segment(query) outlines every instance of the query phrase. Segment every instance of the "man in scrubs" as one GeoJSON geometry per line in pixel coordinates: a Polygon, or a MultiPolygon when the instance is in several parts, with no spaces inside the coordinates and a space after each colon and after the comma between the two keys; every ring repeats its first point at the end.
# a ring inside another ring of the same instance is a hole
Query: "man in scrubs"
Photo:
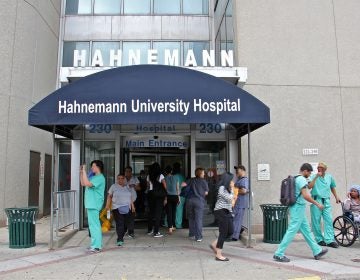
{"type": "Polygon", "coordinates": [[[309,189],[311,189],[311,195],[313,199],[320,203],[324,205],[324,209],[320,210],[313,205],[310,207],[312,228],[315,238],[316,242],[321,246],[326,246],[334,248],[338,248],[339,245],[335,242],[334,238],[334,234],[332,214],[332,208],[330,200],[330,193],[332,193],[336,199],[336,203],[340,203],[340,200],[336,192],[336,185],[335,181],[332,176],[328,173],[326,173],[327,167],[326,163],[320,162],[317,167],[318,173],[311,176],[310,178],[309,189]],[[321,225],[321,218],[323,218],[324,228],[324,234],[322,234],[321,225]]]}
{"type": "Polygon", "coordinates": [[[295,194],[297,198],[296,203],[289,207],[290,215],[290,220],[288,228],[286,232],[273,257],[275,261],[282,262],[290,262],[290,259],[284,255],[285,251],[299,230],[301,232],[312,251],[315,260],[319,260],[322,256],[326,254],[328,250],[326,248],[322,249],[315,241],[311,232],[310,226],[307,219],[305,209],[306,211],[306,201],[310,202],[321,210],[325,207],[313,199],[310,195],[307,190],[308,184],[307,179],[310,175],[312,171],[312,166],[308,163],[304,163],[300,169],[300,175],[295,178],[295,194]]]}
{"type": "Polygon", "coordinates": [[[82,186],[86,188],[85,191],[85,207],[87,211],[88,221],[89,228],[91,237],[91,244],[88,252],[97,253],[101,251],[102,247],[102,232],[100,223],[99,214],[104,202],[105,179],[102,173],[103,171],[103,162],[99,160],[95,160],[91,162],[91,170],[94,175],[89,179],[86,173],[86,166],[82,165],[80,169],[80,182],[82,186]]]}

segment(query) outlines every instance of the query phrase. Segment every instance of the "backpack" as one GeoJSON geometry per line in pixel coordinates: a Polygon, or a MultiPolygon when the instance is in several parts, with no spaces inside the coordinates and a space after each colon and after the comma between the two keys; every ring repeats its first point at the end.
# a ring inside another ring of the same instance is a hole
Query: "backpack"
{"type": "Polygon", "coordinates": [[[300,195],[300,193],[298,197],[295,196],[295,179],[300,175],[294,176],[289,175],[288,177],[282,180],[281,185],[280,199],[280,203],[285,206],[291,206],[295,204],[297,200],[297,199],[300,195]]]}
{"type": "Polygon", "coordinates": [[[153,196],[157,198],[165,198],[165,197],[167,194],[167,192],[163,186],[162,183],[158,182],[158,180],[157,179],[154,183],[153,181],[153,196]]]}

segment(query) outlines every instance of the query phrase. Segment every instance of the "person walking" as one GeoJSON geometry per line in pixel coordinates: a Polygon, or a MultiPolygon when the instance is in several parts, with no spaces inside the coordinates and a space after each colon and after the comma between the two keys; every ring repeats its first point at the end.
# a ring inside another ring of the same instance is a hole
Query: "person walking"
{"type": "Polygon", "coordinates": [[[330,198],[330,191],[334,196],[337,204],[341,202],[336,192],[336,184],[334,179],[330,173],[326,173],[327,167],[326,163],[320,162],[317,167],[318,173],[310,176],[309,190],[311,188],[311,195],[313,199],[325,206],[323,210],[318,209],[315,205],[311,205],[310,209],[311,215],[311,223],[315,238],[316,242],[321,246],[326,246],[334,248],[338,248],[339,246],[334,238],[334,234],[332,214],[332,208],[330,198]],[[324,233],[322,233],[321,226],[321,218],[323,218],[324,229],[324,233]]]}
{"type": "Polygon", "coordinates": [[[188,193],[186,197],[186,209],[187,215],[189,222],[189,237],[194,238],[197,242],[201,242],[203,237],[202,234],[203,212],[205,203],[205,198],[209,191],[207,181],[204,179],[205,175],[205,170],[200,167],[195,169],[195,178],[192,178],[185,183],[189,189],[188,193]]]}
{"type": "Polygon", "coordinates": [[[102,161],[98,160],[93,160],[90,165],[93,175],[89,180],[86,170],[86,165],[82,165],[80,168],[80,182],[81,186],[85,187],[84,203],[87,213],[89,230],[90,232],[91,242],[89,252],[93,253],[97,253],[101,251],[102,247],[102,233],[99,215],[103,205],[104,201],[105,182],[105,178],[103,175],[103,170],[104,166],[102,161]]]}
{"type": "Polygon", "coordinates": [[[239,165],[234,167],[236,171],[236,175],[237,179],[233,187],[237,189],[237,196],[234,207],[234,215],[233,222],[234,230],[232,236],[232,241],[237,241],[240,237],[240,236],[244,214],[248,207],[249,201],[249,181],[246,175],[246,170],[243,165],[239,165]]]}
{"type": "Polygon", "coordinates": [[[310,202],[321,210],[325,207],[311,197],[307,190],[308,184],[307,178],[309,177],[313,169],[309,163],[304,163],[300,168],[300,175],[295,178],[295,195],[297,199],[295,204],[289,207],[290,215],[290,220],[288,228],[273,257],[274,260],[280,262],[290,262],[290,259],[284,255],[285,251],[294,238],[296,234],[300,231],[308,245],[311,249],[315,260],[319,260],[322,256],[326,254],[328,250],[326,248],[322,249],[315,241],[312,235],[310,227],[306,215],[306,201],[310,202]]]}
{"type": "Polygon", "coordinates": [[[211,243],[210,247],[215,254],[215,260],[220,261],[229,261],[229,258],[223,256],[222,253],[223,245],[228,236],[231,236],[233,232],[232,204],[234,197],[233,189],[234,185],[233,178],[233,174],[227,172],[221,175],[221,184],[218,191],[217,199],[214,210],[214,214],[219,228],[219,234],[218,238],[211,243]]]}
{"type": "Polygon", "coordinates": [[[176,215],[176,208],[179,202],[179,182],[178,182],[176,177],[172,175],[172,167],[170,166],[166,166],[165,171],[165,178],[167,190],[167,199],[166,210],[167,218],[168,232],[171,236],[172,232],[176,229],[175,221],[176,215]]]}
{"type": "Polygon", "coordinates": [[[131,221],[132,213],[135,213],[135,208],[132,197],[132,191],[128,185],[124,174],[121,173],[117,175],[117,183],[113,184],[110,188],[108,192],[106,207],[107,210],[110,210],[110,204],[111,206],[111,210],[116,223],[117,243],[118,246],[122,246],[124,243],[125,227],[127,227],[129,233],[134,231],[133,227],[134,225],[131,221]]]}

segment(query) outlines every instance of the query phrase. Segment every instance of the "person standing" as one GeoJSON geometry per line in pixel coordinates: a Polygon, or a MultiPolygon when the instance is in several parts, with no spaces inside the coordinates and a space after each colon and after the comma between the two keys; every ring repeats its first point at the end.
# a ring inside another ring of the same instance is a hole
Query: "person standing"
{"type": "MultiPolygon", "coordinates": [[[[179,196],[179,202],[176,208],[176,213],[175,224],[176,228],[181,229],[183,226],[183,216],[185,200],[185,197],[181,196],[179,196]]],[[[173,175],[178,182],[181,189],[182,184],[185,180],[184,176],[181,173],[181,166],[179,162],[175,162],[173,166],[173,175]]]]}
{"type": "Polygon", "coordinates": [[[318,173],[310,176],[309,190],[311,188],[311,195],[313,199],[320,203],[324,205],[324,210],[319,210],[315,205],[311,205],[310,209],[311,215],[311,222],[316,242],[321,246],[326,246],[334,248],[340,247],[334,239],[334,234],[332,214],[332,208],[330,200],[330,192],[333,194],[336,200],[336,203],[340,203],[340,200],[336,192],[336,184],[334,179],[330,173],[326,173],[327,167],[326,163],[320,162],[317,167],[318,173]],[[324,228],[324,233],[322,233],[321,226],[321,218],[323,218],[324,228]]]}
{"type": "Polygon", "coordinates": [[[110,210],[110,204],[111,206],[111,210],[116,223],[117,243],[118,246],[122,246],[124,242],[125,226],[129,232],[133,232],[133,228],[134,224],[131,221],[132,213],[136,212],[135,211],[135,207],[132,198],[132,192],[129,186],[127,185],[125,175],[121,173],[117,175],[117,183],[113,184],[110,188],[108,192],[106,207],[107,210],[110,210]]]}
{"type": "Polygon", "coordinates": [[[196,242],[201,242],[203,237],[202,238],[202,233],[203,213],[205,202],[205,197],[208,193],[209,189],[208,188],[208,184],[204,178],[205,176],[205,170],[200,167],[195,169],[195,178],[192,178],[186,182],[187,187],[189,187],[189,191],[186,197],[186,209],[187,215],[189,222],[189,238],[195,238],[196,242]]]}
{"type": "Polygon", "coordinates": [[[176,177],[172,175],[172,170],[171,166],[166,166],[165,171],[165,178],[167,189],[167,202],[166,207],[167,217],[168,233],[171,234],[176,228],[175,222],[176,214],[176,208],[179,202],[179,182],[175,179],[178,179],[176,177]]]}
{"type": "Polygon", "coordinates": [[[246,175],[246,168],[242,165],[233,167],[236,169],[236,175],[237,179],[233,187],[237,189],[237,196],[234,207],[234,215],[233,222],[234,230],[231,241],[236,241],[239,239],[242,227],[243,220],[244,214],[249,203],[249,181],[246,175]]]}
{"type": "MultiPolygon", "coordinates": [[[[132,194],[132,201],[134,204],[137,199],[137,190],[140,190],[140,184],[139,180],[135,177],[133,176],[132,172],[132,168],[129,166],[127,166],[124,171],[126,180],[127,182],[127,186],[129,187],[132,194]]],[[[133,212],[131,212],[129,216],[129,220],[128,224],[130,225],[131,229],[130,231],[128,228],[128,237],[133,238],[135,238],[134,232],[134,228],[135,216],[136,214],[134,210],[133,212]]]]}
{"type": "Polygon", "coordinates": [[[215,254],[215,260],[220,261],[228,261],[230,260],[222,255],[222,251],[224,242],[228,236],[230,236],[233,232],[232,204],[234,197],[233,189],[234,185],[233,178],[233,174],[227,172],[222,174],[219,188],[218,192],[217,199],[214,210],[214,214],[219,228],[219,234],[218,238],[211,243],[210,247],[215,254]]]}
{"type": "Polygon", "coordinates": [[[91,170],[94,175],[89,179],[86,173],[86,166],[82,165],[80,168],[80,180],[81,186],[85,187],[85,194],[84,201],[85,207],[87,211],[88,222],[91,239],[91,243],[89,251],[92,253],[96,253],[101,251],[102,247],[102,233],[99,215],[103,205],[104,201],[105,182],[105,178],[103,175],[103,162],[99,160],[93,160],[90,165],[91,165],[91,170]]]}
{"type": "Polygon", "coordinates": [[[161,217],[163,209],[167,202],[166,195],[163,197],[156,196],[154,192],[154,185],[157,185],[156,181],[161,184],[161,187],[163,187],[166,194],[166,183],[165,178],[161,172],[161,168],[159,163],[155,162],[150,166],[148,178],[147,178],[149,186],[148,197],[149,206],[148,229],[148,235],[152,235],[156,238],[163,237],[163,235],[159,232],[161,217]]]}
{"type": "Polygon", "coordinates": [[[325,207],[318,202],[313,199],[307,191],[308,183],[307,179],[310,175],[312,171],[312,166],[308,163],[304,163],[300,169],[300,175],[295,178],[295,195],[297,198],[296,203],[289,207],[290,215],[290,220],[289,225],[286,232],[273,257],[275,261],[282,262],[290,262],[290,259],[284,255],[285,251],[298,232],[300,231],[308,245],[311,249],[314,256],[315,260],[319,260],[322,256],[326,254],[328,250],[326,248],[322,249],[315,241],[312,235],[310,227],[306,215],[306,201],[310,202],[321,210],[325,207]]]}

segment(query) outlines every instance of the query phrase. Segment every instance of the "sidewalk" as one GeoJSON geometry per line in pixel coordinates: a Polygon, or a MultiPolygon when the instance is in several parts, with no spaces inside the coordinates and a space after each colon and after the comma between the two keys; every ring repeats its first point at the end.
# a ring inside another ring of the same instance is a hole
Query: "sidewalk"
{"type": "Polygon", "coordinates": [[[87,230],[78,232],[59,249],[53,250],[48,250],[49,234],[49,218],[44,218],[37,221],[36,228],[37,234],[35,247],[26,249],[8,249],[8,228],[0,228],[0,279],[7,279],[151,279],[308,279],[360,279],[360,263],[355,261],[359,258],[360,242],[356,242],[349,248],[341,247],[337,249],[329,248],[329,252],[321,261],[316,261],[312,258],[310,250],[303,239],[299,236],[289,247],[287,256],[291,259],[291,263],[279,263],[271,260],[277,244],[262,243],[262,235],[255,235],[256,243],[252,248],[246,248],[242,242],[235,242],[225,243],[223,254],[230,258],[230,262],[221,262],[215,261],[214,256],[208,245],[217,235],[217,229],[205,229],[203,242],[197,242],[187,239],[187,229],[178,230],[172,235],[166,235],[162,238],[154,238],[146,235],[145,229],[139,229],[135,231],[136,239],[126,239],[123,247],[115,247],[116,235],[113,229],[104,235],[104,250],[97,254],[90,254],[86,252],[89,242],[87,230]]]}

